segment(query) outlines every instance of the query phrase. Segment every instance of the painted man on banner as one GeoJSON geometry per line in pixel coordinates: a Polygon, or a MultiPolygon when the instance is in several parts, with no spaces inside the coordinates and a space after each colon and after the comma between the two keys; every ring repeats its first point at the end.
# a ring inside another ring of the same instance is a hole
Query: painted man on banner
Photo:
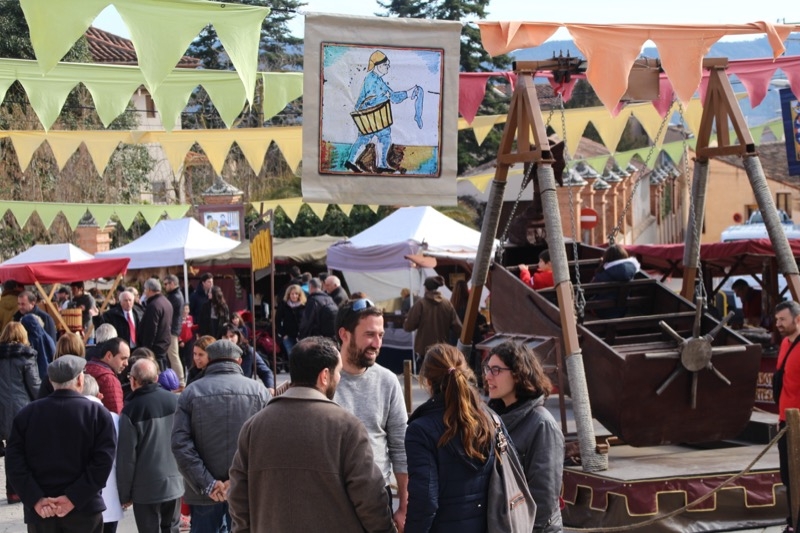
{"type": "Polygon", "coordinates": [[[393,173],[399,171],[398,165],[392,165],[389,161],[389,151],[392,144],[391,128],[392,122],[391,104],[399,104],[409,98],[416,101],[414,118],[418,127],[423,129],[422,114],[424,90],[416,84],[408,90],[394,91],[384,79],[390,68],[389,58],[381,50],[376,50],[369,57],[368,70],[355,106],[355,111],[351,114],[359,130],[358,137],[351,147],[345,168],[355,173],[361,173],[370,171],[359,160],[370,142],[374,141],[375,155],[375,171],[379,173],[393,173]]]}

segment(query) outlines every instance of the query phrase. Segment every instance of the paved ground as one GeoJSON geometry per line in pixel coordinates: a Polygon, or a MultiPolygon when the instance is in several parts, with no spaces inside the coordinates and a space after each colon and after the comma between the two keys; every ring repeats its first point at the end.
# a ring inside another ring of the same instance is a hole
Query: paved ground
{"type": "MultiPolygon", "coordinates": [[[[0,460],[0,533],[26,533],[27,530],[23,522],[23,512],[21,504],[11,505],[6,504],[5,485],[5,462],[0,460]]],[[[118,533],[137,533],[132,511],[128,509],[118,528],[118,533]]],[[[426,400],[426,394],[419,386],[415,385],[412,392],[412,400],[413,406],[417,406],[426,400]]],[[[784,529],[776,525],[775,527],[741,530],[740,531],[751,533],[779,533],[784,529]]],[[[557,409],[557,400],[551,398],[548,402],[550,408],[557,409]]],[[[278,378],[279,384],[287,379],[287,374],[280,374],[278,378]]],[[[555,417],[559,416],[554,412],[555,417]]],[[[566,528],[567,532],[572,531],[566,528]]]]}

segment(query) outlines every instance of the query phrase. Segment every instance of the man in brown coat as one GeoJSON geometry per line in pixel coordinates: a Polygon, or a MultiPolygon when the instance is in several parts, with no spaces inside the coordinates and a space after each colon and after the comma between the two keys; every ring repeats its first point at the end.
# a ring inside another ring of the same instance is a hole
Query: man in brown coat
{"type": "Polygon", "coordinates": [[[378,533],[395,531],[383,476],[373,459],[373,453],[365,428],[357,418],[332,401],[342,366],[340,354],[331,340],[320,337],[309,337],[299,342],[292,350],[290,374],[292,386],[286,393],[271,400],[268,406],[245,423],[239,436],[238,447],[230,471],[230,488],[228,497],[234,532],[278,531],[287,533],[325,530],[329,533],[348,533],[366,531],[378,533]]]}

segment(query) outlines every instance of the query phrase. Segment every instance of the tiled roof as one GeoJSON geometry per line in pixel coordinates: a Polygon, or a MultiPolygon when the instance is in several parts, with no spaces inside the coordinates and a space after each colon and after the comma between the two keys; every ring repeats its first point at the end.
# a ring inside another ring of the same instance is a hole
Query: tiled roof
{"type": "MultiPolygon", "coordinates": [[[[796,176],[790,176],[788,172],[788,161],[786,149],[786,144],[783,142],[768,142],[756,146],[756,150],[758,154],[765,176],[771,179],[797,186],[800,184],[800,178],[796,176]]],[[[742,168],[744,168],[742,157],[737,156],[724,156],[718,158],[729,164],[742,168]]]]}
{"type": "MultiPolygon", "coordinates": [[[[125,65],[137,65],[138,61],[135,50],[131,41],[92,26],[87,31],[85,35],[89,44],[89,50],[94,61],[98,63],[103,63],[125,65]]],[[[176,67],[183,68],[194,68],[198,67],[200,63],[199,59],[183,56],[176,67]]]]}

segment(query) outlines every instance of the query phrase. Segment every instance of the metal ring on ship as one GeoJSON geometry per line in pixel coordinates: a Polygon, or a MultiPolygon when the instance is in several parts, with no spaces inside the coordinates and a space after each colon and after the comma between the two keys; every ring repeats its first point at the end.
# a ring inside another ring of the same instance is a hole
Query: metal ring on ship
{"type": "Polygon", "coordinates": [[[391,102],[388,100],[383,103],[350,113],[361,135],[373,134],[391,126],[393,122],[391,107],[391,102]]]}

